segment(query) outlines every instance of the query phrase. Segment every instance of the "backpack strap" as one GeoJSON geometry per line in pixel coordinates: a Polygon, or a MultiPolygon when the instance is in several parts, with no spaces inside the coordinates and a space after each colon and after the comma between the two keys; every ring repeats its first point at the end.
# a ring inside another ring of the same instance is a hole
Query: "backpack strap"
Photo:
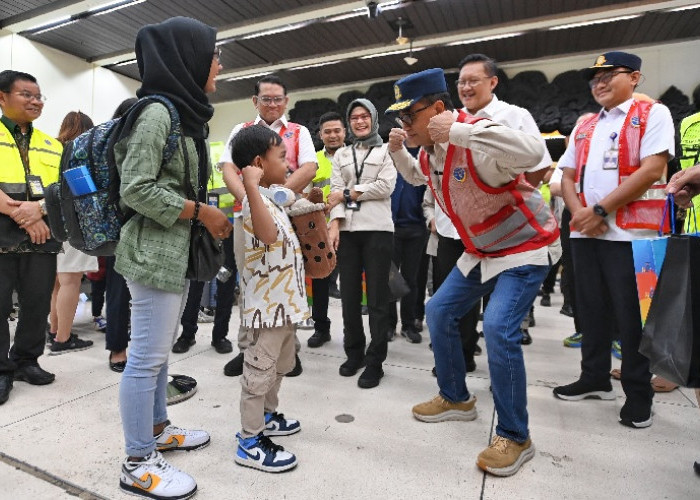
{"type": "MultiPolygon", "coordinates": [[[[141,98],[129,108],[119,120],[109,140],[108,149],[108,161],[110,176],[108,202],[114,204],[119,210],[120,189],[120,177],[114,153],[115,144],[130,134],[134,124],[146,106],[154,102],[159,102],[167,108],[170,116],[170,130],[164,146],[161,166],[167,164],[172,158],[177,148],[181,135],[181,125],[179,115],[173,103],[166,97],[154,94],[141,98]]],[[[123,224],[136,213],[128,206],[126,211],[119,211],[120,218],[123,224]]]]}

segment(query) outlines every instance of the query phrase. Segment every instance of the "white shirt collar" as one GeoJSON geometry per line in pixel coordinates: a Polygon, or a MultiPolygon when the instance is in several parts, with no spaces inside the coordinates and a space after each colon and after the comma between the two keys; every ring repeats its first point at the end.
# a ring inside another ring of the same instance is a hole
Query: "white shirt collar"
{"type": "Polygon", "coordinates": [[[285,115],[283,115],[278,119],[271,124],[269,125],[263,120],[259,114],[258,114],[254,122],[254,124],[258,124],[261,122],[265,125],[272,129],[274,129],[277,125],[279,128],[286,127],[288,123],[288,121],[285,115]]]}
{"type": "Polygon", "coordinates": [[[600,118],[604,118],[609,115],[613,116],[621,114],[626,116],[629,111],[634,100],[632,96],[631,98],[627,100],[615,107],[607,111],[603,108],[600,112],[600,118]]]}

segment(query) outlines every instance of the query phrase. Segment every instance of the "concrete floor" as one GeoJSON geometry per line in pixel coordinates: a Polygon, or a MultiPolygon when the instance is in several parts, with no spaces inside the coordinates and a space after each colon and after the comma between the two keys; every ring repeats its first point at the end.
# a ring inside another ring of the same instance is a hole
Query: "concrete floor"
{"type": "MultiPolygon", "coordinates": [[[[554,399],[551,388],[575,380],[579,372],[580,350],[564,348],[560,340],[574,329],[572,320],[558,313],[562,296],[554,294],[552,308],[536,307],[537,326],[531,329],[534,344],[524,347],[527,368],[531,437],[538,453],[511,479],[484,475],[475,465],[476,456],[489,442],[496,422],[485,356],[477,357],[477,370],[468,376],[468,385],[478,398],[478,418],[472,422],[420,423],[411,416],[411,407],[436,395],[436,382],[430,371],[434,363],[426,337],[422,344],[409,344],[400,337],[390,344],[384,379],[377,389],[358,389],[355,378],[340,378],[337,367],[343,362],[341,302],[331,299],[332,341],[317,350],[305,347],[310,331],[300,331],[304,372],[299,378],[286,379],[282,386],[280,411],[302,422],[303,432],[274,440],[299,456],[297,469],[277,476],[241,467],[234,463],[235,436],[240,424],[238,405],[240,390],[238,379],[223,376],[222,367],[233,355],[218,355],[210,345],[211,324],[201,324],[197,344],[185,355],[170,354],[170,372],[195,376],[200,390],[191,400],[169,407],[169,416],[176,425],[209,430],[213,439],[210,446],[197,452],[166,455],[170,462],[194,476],[199,485],[198,499],[358,499],[442,498],[483,499],[700,499],[700,479],[692,472],[693,461],[700,459],[700,413],[692,390],[682,389],[656,396],[653,427],[637,431],[620,425],[616,418],[625,398],[618,382],[612,381],[618,396],[615,401],[564,402],[554,399]],[[341,423],[339,415],[352,415],[352,423],[341,423]]],[[[40,358],[42,366],[57,375],[55,384],[39,388],[17,381],[8,402],[0,408],[0,499],[132,498],[118,490],[119,467],[124,453],[118,406],[119,375],[108,370],[103,335],[91,329],[89,303],[79,305],[75,332],[97,344],[87,351],[40,358]]],[[[237,332],[238,320],[235,310],[230,332],[237,332]]]]}

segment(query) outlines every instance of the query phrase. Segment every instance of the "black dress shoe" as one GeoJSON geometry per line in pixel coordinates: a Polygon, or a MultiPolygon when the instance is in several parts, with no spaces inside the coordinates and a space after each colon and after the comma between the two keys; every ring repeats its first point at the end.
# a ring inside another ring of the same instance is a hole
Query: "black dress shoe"
{"type": "Polygon", "coordinates": [[[347,359],[339,368],[339,375],[346,377],[354,376],[360,368],[365,366],[364,360],[360,361],[351,360],[347,359]]]}
{"type": "Polygon", "coordinates": [[[224,337],[217,341],[213,341],[211,344],[215,349],[217,353],[222,354],[226,354],[231,353],[233,349],[232,344],[228,339],[224,337]]]}
{"type": "Polygon", "coordinates": [[[700,462],[694,462],[694,470],[697,475],[700,476],[700,462]]]}
{"type": "Polygon", "coordinates": [[[13,387],[13,378],[12,374],[8,373],[2,373],[0,376],[0,405],[4,404],[9,398],[9,394],[13,387]]]}
{"type": "Polygon", "coordinates": [[[474,372],[476,369],[476,365],[475,360],[471,359],[469,360],[465,360],[465,362],[466,372],[469,373],[474,372]]]}
{"type": "Polygon", "coordinates": [[[287,377],[296,377],[300,375],[303,371],[303,370],[300,359],[298,355],[295,355],[295,359],[296,361],[295,366],[291,371],[286,374],[287,377]]]}
{"type": "Polygon", "coordinates": [[[331,287],[329,290],[329,296],[333,298],[340,299],[341,297],[341,295],[339,289],[335,287],[331,287]]]}
{"type": "Polygon", "coordinates": [[[180,336],[175,343],[172,348],[172,353],[185,353],[189,351],[190,347],[196,344],[196,339],[188,339],[182,336],[180,336]]]}
{"type": "Polygon", "coordinates": [[[385,375],[381,367],[373,366],[367,366],[367,367],[358,379],[358,386],[361,388],[373,388],[378,386],[382,377],[385,375]]]}
{"type": "Polygon", "coordinates": [[[33,364],[31,365],[25,365],[16,369],[14,373],[14,380],[23,381],[33,385],[46,385],[52,383],[55,379],[55,375],[44,370],[37,364],[33,364]]]}
{"type": "Polygon", "coordinates": [[[242,374],[244,357],[244,353],[240,352],[237,356],[227,363],[224,368],[224,374],[227,376],[239,376],[242,374]]]}
{"type": "Polygon", "coordinates": [[[521,345],[528,345],[532,344],[532,338],[529,333],[530,332],[526,329],[523,329],[522,331],[521,329],[522,335],[521,345]]]}
{"type": "Polygon", "coordinates": [[[111,370],[118,373],[122,373],[124,370],[126,366],[127,361],[126,360],[122,361],[115,361],[117,362],[112,361],[112,354],[110,351],[109,358],[109,366],[110,370],[111,370]]]}
{"type": "Polygon", "coordinates": [[[316,330],[312,336],[308,339],[307,344],[309,348],[316,348],[321,347],[325,343],[331,340],[330,332],[324,332],[316,330]]]}
{"type": "Polygon", "coordinates": [[[542,297],[540,301],[540,305],[546,307],[551,307],[551,297],[549,293],[543,293],[542,297]]]}
{"type": "Polygon", "coordinates": [[[477,343],[474,348],[474,355],[477,356],[482,354],[482,349],[477,343]]]}
{"type": "Polygon", "coordinates": [[[420,333],[416,330],[414,326],[409,326],[401,328],[400,334],[407,339],[408,342],[413,343],[419,343],[422,341],[422,337],[420,333]]]}
{"type": "Polygon", "coordinates": [[[572,306],[569,304],[564,304],[560,310],[560,314],[570,317],[573,317],[574,315],[572,306]]]}

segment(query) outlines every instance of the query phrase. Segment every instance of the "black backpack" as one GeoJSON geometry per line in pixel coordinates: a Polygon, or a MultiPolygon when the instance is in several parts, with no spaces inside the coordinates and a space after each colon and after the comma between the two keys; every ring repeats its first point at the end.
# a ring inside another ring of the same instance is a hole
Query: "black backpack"
{"type": "Polygon", "coordinates": [[[61,158],[59,181],[48,186],[45,193],[46,205],[50,229],[54,238],[62,242],[67,241],[76,249],[93,256],[114,256],[122,225],[135,213],[131,210],[120,210],[120,178],[114,154],[114,146],[125,127],[130,127],[148,103],[159,102],[166,106],[170,115],[171,127],[163,152],[163,165],[169,162],[177,149],[181,133],[179,116],[175,107],[167,98],[156,94],[139,99],[121,118],[114,119],[96,126],[66,144],[61,158]],[[72,194],[65,177],[65,171],[86,167],[94,183],[94,192],[77,196],[72,194]]]}

